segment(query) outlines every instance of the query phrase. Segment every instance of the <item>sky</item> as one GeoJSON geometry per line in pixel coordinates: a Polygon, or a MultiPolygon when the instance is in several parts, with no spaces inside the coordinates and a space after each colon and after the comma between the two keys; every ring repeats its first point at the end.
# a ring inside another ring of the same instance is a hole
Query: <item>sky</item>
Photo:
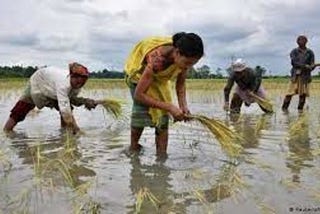
{"type": "Polygon", "coordinates": [[[195,67],[207,65],[214,71],[218,68],[226,69],[230,64],[232,59],[241,57],[252,67],[259,65],[267,68],[269,74],[288,74],[290,69],[289,53],[296,45],[296,37],[302,34],[307,35],[309,41],[307,45],[315,52],[316,62],[320,62],[320,21],[320,0],[214,0],[181,0],[177,1],[169,0],[0,0],[0,66],[9,65],[36,66],[49,65],[64,67],[70,62],[76,61],[87,66],[92,71],[105,69],[122,71],[126,59],[134,45],[141,39],[151,36],[169,36],[181,31],[197,33],[203,39],[205,50],[205,55],[195,67]]]}

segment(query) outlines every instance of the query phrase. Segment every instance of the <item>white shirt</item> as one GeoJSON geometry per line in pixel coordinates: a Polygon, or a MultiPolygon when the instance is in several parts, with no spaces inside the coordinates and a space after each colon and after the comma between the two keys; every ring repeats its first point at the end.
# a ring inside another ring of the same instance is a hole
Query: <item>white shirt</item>
{"type": "Polygon", "coordinates": [[[54,67],[44,67],[37,70],[30,78],[30,86],[31,86],[30,90],[31,96],[36,106],[40,109],[50,103],[50,99],[57,100],[60,112],[63,113],[71,114],[70,97],[75,96],[80,92],[80,89],[72,89],[70,82],[70,77],[68,69],[62,69],[54,67]]]}

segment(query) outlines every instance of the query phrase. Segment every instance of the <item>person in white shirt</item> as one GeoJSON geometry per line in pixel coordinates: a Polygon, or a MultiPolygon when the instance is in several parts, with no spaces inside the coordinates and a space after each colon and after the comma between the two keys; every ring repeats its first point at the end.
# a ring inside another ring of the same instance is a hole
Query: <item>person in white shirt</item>
{"type": "Polygon", "coordinates": [[[97,101],[89,98],[78,97],[80,90],[85,84],[88,79],[89,75],[88,69],[84,66],[78,63],[69,63],[69,69],[61,69],[53,67],[43,67],[38,69],[31,77],[23,95],[20,98],[12,110],[8,120],[3,128],[5,132],[11,132],[17,123],[23,121],[29,112],[36,107],[40,109],[44,107],[54,108],[60,113],[61,119],[61,126],[75,134],[79,131],[79,128],[72,113],[73,106],[79,106],[84,105],[89,110],[97,106],[97,101]]]}

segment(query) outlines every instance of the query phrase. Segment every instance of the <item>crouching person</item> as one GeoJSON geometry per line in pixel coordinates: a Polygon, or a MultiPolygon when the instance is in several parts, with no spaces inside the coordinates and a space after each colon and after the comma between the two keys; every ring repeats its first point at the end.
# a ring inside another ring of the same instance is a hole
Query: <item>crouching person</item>
{"type": "MultiPolygon", "coordinates": [[[[249,93],[253,93],[264,99],[266,98],[265,92],[261,84],[262,79],[261,74],[256,73],[253,69],[247,66],[243,59],[238,59],[232,63],[231,68],[232,69],[230,74],[226,85],[224,89],[224,97],[225,99],[224,110],[229,111],[229,109],[231,113],[239,113],[243,102],[244,102],[246,106],[250,106],[250,104],[255,102],[254,98],[249,93]],[[234,84],[235,81],[237,85],[230,104],[229,103],[229,96],[232,88],[234,84]]],[[[262,110],[267,113],[271,113],[260,105],[259,105],[262,110]]]]}
{"type": "Polygon", "coordinates": [[[60,114],[62,128],[65,128],[69,131],[75,134],[79,131],[79,128],[72,113],[73,106],[79,106],[83,105],[89,110],[96,107],[97,103],[95,100],[76,96],[79,94],[80,90],[85,84],[88,79],[89,75],[88,69],[83,65],[76,63],[69,64],[69,69],[61,69],[53,67],[43,67],[38,69],[31,77],[23,95],[20,98],[11,111],[9,118],[3,128],[5,132],[11,132],[18,122],[23,121],[29,112],[36,107],[40,109],[44,107],[55,108],[60,114]]]}

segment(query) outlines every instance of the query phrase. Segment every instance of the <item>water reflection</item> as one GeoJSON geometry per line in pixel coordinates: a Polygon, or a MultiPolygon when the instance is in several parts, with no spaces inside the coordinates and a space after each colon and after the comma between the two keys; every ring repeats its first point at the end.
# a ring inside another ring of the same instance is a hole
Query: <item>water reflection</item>
{"type": "Polygon", "coordinates": [[[259,140],[261,136],[261,131],[270,129],[271,125],[270,120],[272,116],[272,115],[268,114],[264,114],[257,116],[258,115],[236,114],[229,114],[229,119],[228,123],[233,125],[235,128],[237,132],[243,140],[241,141],[241,145],[245,148],[257,148],[259,144],[259,140]]]}
{"type": "MultiPolygon", "coordinates": [[[[65,133],[60,133],[61,135],[51,137],[44,139],[37,137],[29,137],[25,134],[21,133],[15,133],[10,139],[12,148],[17,155],[22,165],[30,165],[32,170],[26,170],[28,167],[23,167],[24,170],[14,171],[10,172],[16,175],[9,183],[7,183],[4,192],[8,198],[5,208],[8,212],[20,212],[41,213],[41,210],[46,208],[49,213],[50,207],[53,208],[52,204],[70,201],[73,205],[73,211],[80,209],[91,210],[94,205],[97,209],[97,203],[95,203],[87,193],[91,185],[87,179],[96,176],[95,172],[79,163],[79,161],[82,155],[78,147],[79,139],[65,133]],[[53,200],[55,194],[61,195],[63,189],[66,193],[62,198],[60,195],[58,202],[53,200]],[[24,189],[17,189],[14,193],[6,191],[18,186],[24,186],[24,189]],[[39,199],[48,202],[42,204],[39,199]],[[20,206],[21,200],[24,205],[20,206]]],[[[19,167],[17,162],[15,167],[19,167]]]]}
{"type": "Polygon", "coordinates": [[[72,182],[68,184],[74,188],[80,185],[84,182],[82,179],[86,177],[91,177],[97,174],[92,170],[83,166],[78,162],[82,156],[79,150],[78,145],[80,143],[78,139],[79,137],[72,136],[62,132],[60,136],[52,136],[44,140],[33,138],[28,138],[25,134],[23,139],[19,137],[24,136],[19,133],[18,138],[13,139],[12,145],[16,150],[19,158],[21,158],[23,164],[31,164],[34,168],[39,167],[45,172],[40,172],[44,179],[55,179],[57,184],[62,184],[65,182],[72,182]],[[57,172],[63,173],[65,177],[61,176],[61,174],[57,176],[57,172]],[[37,166],[38,163],[41,166],[37,166]]]}
{"type": "Polygon", "coordinates": [[[196,170],[188,171],[183,179],[180,184],[184,186],[185,191],[179,192],[180,193],[173,191],[172,180],[170,177],[171,172],[169,168],[166,166],[164,161],[156,161],[152,164],[142,164],[139,156],[134,156],[129,160],[132,167],[130,175],[130,188],[135,198],[135,204],[128,207],[131,213],[187,213],[191,210],[194,212],[202,212],[211,213],[215,203],[224,199],[231,197],[237,197],[237,193],[241,192],[246,185],[242,179],[237,167],[228,163],[224,163],[219,170],[218,175],[213,175],[196,170]],[[150,193],[154,199],[153,201],[147,197],[141,200],[141,192],[150,193]],[[143,201],[140,207],[137,206],[139,201],[143,201]]]}
{"type": "MultiPolygon", "coordinates": [[[[241,176],[237,168],[238,167],[232,164],[226,163],[221,166],[220,171],[212,185],[210,185],[210,188],[195,190],[194,191],[198,196],[191,200],[196,200],[204,202],[207,206],[210,203],[214,203],[227,198],[234,196],[235,196],[235,198],[237,193],[241,192],[241,190],[245,185],[244,181],[241,178],[241,176]]],[[[186,193],[183,194],[186,195],[186,193]]]]}
{"type": "Polygon", "coordinates": [[[139,155],[133,155],[130,159],[130,163],[132,167],[130,175],[130,188],[132,192],[135,197],[135,205],[129,207],[131,213],[139,212],[140,213],[167,213],[171,212],[176,213],[185,213],[186,211],[183,205],[174,201],[175,197],[174,198],[175,193],[171,190],[172,186],[170,183],[171,180],[170,175],[170,170],[165,164],[166,158],[157,159],[153,164],[142,164],[139,155]],[[150,195],[155,197],[156,200],[153,202],[147,197],[144,198],[140,208],[136,207],[139,200],[140,194],[144,188],[150,195]]]}
{"type": "MultiPolygon", "coordinates": [[[[312,161],[313,157],[311,151],[309,133],[309,128],[308,119],[305,114],[300,114],[296,120],[291,121],[289,125],[288,138],[288,144],[289,154],[287,157],[286,165],[290,170],[292,174],[292,181],[300,183],[300,178],[301,170],[305,167],[312,167],[312,165],[304,163],[307,161],[312,161]]],[[[288,118],[290,121],[289,117],[288,118]]]]}

